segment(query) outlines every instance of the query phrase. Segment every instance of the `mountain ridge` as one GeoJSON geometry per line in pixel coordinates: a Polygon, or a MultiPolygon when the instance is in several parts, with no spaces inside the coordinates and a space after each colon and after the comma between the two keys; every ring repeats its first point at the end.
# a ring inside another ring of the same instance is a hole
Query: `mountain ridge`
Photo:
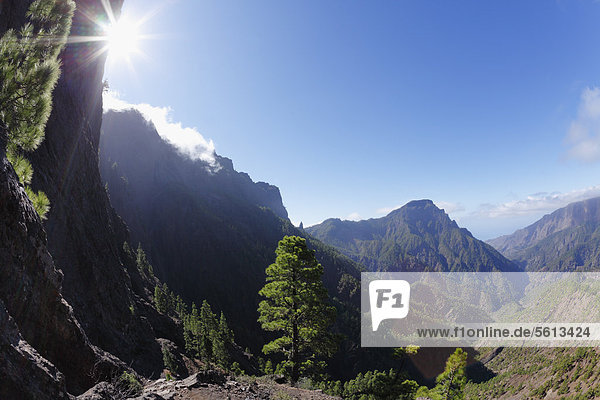
{"type": "Polygon", "coordinates": [[[508,271],[518,270],[518,267],[506,259],[490,246],[476,239],[467,229],[459,227],[456,221],[450,219],[444,210],[438,208],[430,199],[413,200],[383,217],[359,221],[342,221],[338,219],[329,219],[320,224],[306,228],[307,232],[326,243],[335,247],[354,260],[364,265],[371,271],[427,270],[446,271],[466,270],[485,271],[497,270],[508,271]]]}
{"type": "Polygon", "coordinates": [[[536,222],[509,235],[505,235],[488,241],[492,245],[509,258],[513,259],[525,268],[531,270],[553,270],[558,271],[581,270],[591,270],[600,268],[600,204],[600,197],[597,197],[571,203],[544,216],[536,222]]]}

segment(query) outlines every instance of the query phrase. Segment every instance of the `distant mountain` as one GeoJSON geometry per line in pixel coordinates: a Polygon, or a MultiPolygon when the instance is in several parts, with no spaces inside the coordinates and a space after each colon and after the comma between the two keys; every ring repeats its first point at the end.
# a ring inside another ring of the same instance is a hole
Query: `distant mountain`
{"type": "Polygon", "coordinates": [[[507,257],[517,262],[523,267],[528,270],[565,271],[580,270],[600,270],[600,197],[572,203],[545,216],[535,223],[512,234],[493,239],[487,242],[507,257]]]}
{"type": "MultiPolygon", "coordinates": [[[[235,334],[237,342],[259,354],[267,336],[257,322],[258,292],[265,282],[265,268],[274,261],[276,244],[285,235],[305,236],[324,269],[324,282],[338,310],[338,329],[352,339],[338,364],[338,370],[349,376],[356,373],[347,358],[352,356],[354,365],[362,365],[359,343],[359,273],[362,267],[330,247],[310,237],[303,231],[293,226],[288,219],[278,188],[269,184],[253,182],[247,174],[235,171],[231,160],[215,155],[217,166],[182,155],[175,147],[160,137],[154,126],[135,110],[119,112],[110,111],[104,115],[100,147],[100,170],[109,192],[111,203],[130,228],[134,248],[140,241],[148,254],[157,276],[188,301],[200,303],[204,298],[216,309],[225,313],[235,334]]],[[[373,359],[373,365],[382,360],[373,359]]]]}
{"type": "Polygon", "coordinates": [[[365,220],[356,222],[337,219],[329,219],[320,224],[307,228],[306,231],[320,240],[336,248],[352,259],[364,265],[371,271],[420,271],[424,270],[441,271],[511,271],[518,270],[517,266],[502,255],[489,245],[473,237],[468,230],[461,228],[430,200],[420,200],[411,202],[382,218],[365,220]]]}

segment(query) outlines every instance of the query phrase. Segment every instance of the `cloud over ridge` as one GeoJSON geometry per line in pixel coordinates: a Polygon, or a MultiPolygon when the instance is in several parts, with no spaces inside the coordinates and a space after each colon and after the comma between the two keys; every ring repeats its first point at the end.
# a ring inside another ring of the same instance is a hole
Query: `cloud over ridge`
{"type": "Polygon", "coordinates": [[[215,156],[215,147],[213,141],[205,139],[203,135],[198,132],[196,128],[185,127],[179,122],[173,122],[170,114],[172,110],[170,107],[158,107],[143,103],[139,104],[132,104],[122,100],[116,92],[108,91],[103,94],[104,111],[115,110],[115,111],[136,110],[140,112],[148,122],[152,122],[160,136],[172,144],[183,154],[194,160],[200,160],[208,163],[211,167],[216,168],[219,166],[215,156]]]}
{"type": "Polygon", "coordinates": [[[539,213],[547,213],[552,212],[569,204],[570,203],[585,200],[591,198],[600,196],[600,185],[596,185],[585,188],[568,192],[538,193],[530,195],[523,199],[497,204],[485,204],[481,205],[479,210],[475,211],[472,215],[487,218],[506,218],[524,216],[539,213]]]}

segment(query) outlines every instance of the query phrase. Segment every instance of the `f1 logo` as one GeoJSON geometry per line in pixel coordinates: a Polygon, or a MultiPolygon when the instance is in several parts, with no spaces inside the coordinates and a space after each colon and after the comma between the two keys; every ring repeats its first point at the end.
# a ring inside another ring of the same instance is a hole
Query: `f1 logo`
{"type": "Polygon", "coordinates": [[[372,320],[372,330],[376,332],[381,322],[386,319],[400,319],[404,318],[408,315],[410,294],[410,284],[404,280],[376,280],[369,283],[370,309],[372,320]]]}

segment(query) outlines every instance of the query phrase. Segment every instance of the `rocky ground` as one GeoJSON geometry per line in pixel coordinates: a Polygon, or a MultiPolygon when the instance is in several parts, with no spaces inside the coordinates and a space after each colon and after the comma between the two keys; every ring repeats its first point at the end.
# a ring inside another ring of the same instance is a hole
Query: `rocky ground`
{"type": "Polygon", "coordinates": [[[232,377],[216,371],[202,371],[181,380],[167,380],[163,378],[150,382],[145,385],[141,394],[131,395],[125,390],[117,388],[105,382],[99,384],[77,398],[79,400],[109,400],[121,399],[144,400],[216,400],[220,399],[239,400],[334,400],[340,398],[327,395],[319,391],[303,389],[276,382],[277,378],[232,377]]]}

